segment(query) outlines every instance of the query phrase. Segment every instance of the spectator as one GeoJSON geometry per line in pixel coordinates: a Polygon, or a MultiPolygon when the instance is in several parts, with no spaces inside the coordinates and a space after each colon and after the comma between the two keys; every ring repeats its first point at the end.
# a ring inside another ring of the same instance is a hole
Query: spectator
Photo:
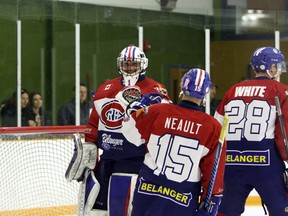
{"type": "Polygon", "coordinates": [[[272,47],[262,47],[255,50],[253,54],[250,62],[256,78],[240,82],[232,86],[225,94],[215,113],[215,118],[221,123],[224,115],[229,115],[229,122],[226,139],[227,143],[227,150],[223,197],[219,209],[218,216],[222,216],[241,215],[244,211],[246,200],[250,192],[254,189],[256,190],[267,207],[270,215],[277,216],[287,216],[288,201],[287,192],[283,176],[285,169],[284,161],[288,159],[281,129],[281,123],[277,118],[277,111],[275,97],[278,97],[282,111],[283,121],[286,131],[284,132],[288,135],[288,86],[275,80],[282,72],[286,72],[286,64],[283,56],[280,50],[272,47]]]}
{"type": "Polygon", "coordinates": [[[214,114],[217,108],[221,101],[221,100],[216,98],[216,95],[218,86],[216,84],[212,83],[210,90],[210,115],[214,116],[214,114]]]}
{"type": "MultiPolygon", "coordinates": [[[[75,87],[73,88],[74,96],[74,97],[59,109],[57,117],[58,121],[58,125],[74,125],[76,124],[75,119],[75,87]]],[[[88,121],[90,108],[89,106],[89,102],[87,102],[87,87],[84,83],[80,83],[80,125],[86,125],[88,121]]]]}
{"type": "MultiPolygon", "coordinates": [[[[2,126],[4,127],[17,126],[17,92],[14,92],[10,99],[7,100],[3,102],[1,106],[1,110],[2,126]]],[[[29,94],[27,90],[22,88],[21,93],[21,126],[28,126],[28,120],[29,94]]]]}
{"type": "Polygon", "coordinates": [[[28,122],[29,126],[47,126],[51,125],[51,119],[48,114],[44,111],[43,106],[42,108],[43,102],[42,97],[40,93],[38,92],[34,92],[30,94],[30,104],[28,118],[28,122]]]}

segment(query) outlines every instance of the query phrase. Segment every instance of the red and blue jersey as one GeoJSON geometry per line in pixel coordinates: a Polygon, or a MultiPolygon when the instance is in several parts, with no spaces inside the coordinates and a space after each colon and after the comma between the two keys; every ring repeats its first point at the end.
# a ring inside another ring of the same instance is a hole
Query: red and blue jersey
{"type": "Polygon", "coordinates": [[[254,183],[262,178],[283,172],[283,161],[288,159],[286,154],[285,147],[277,114],[275,102],[275,96],[278,96],[282,110],[285,128],[288,129],[288,102],[287,98],[288,92],[288,87],[281,83],[266,77],[259,77],[255,79],[244,81],[233,86],[227,91],[214,116],[222,123],[224,115],[229,115],[229,122],[226,139],[227,143],[227,148],[225,178],[241,182],[249,182],[254,183]]]}
{"type": "MultiPolygon", "coordinates": [[[[201,185],[203,190],[202,199],[206,194],[210,180],[211,172],[218,144],[221,128],[221,124],[211,116],[201,111],[199,106],[191,102],[183,101],[176,105],[168,104],[156,104],[137,111],[131,115],[131,117],[124,121],[122,130],[129,141],[137,146],[146,146],[147,152],[145,156],[144,162],[138,178],[139,180],[136,189],[138,194],[146,194],[153,199],[153,197],[160,197],[164,200],[169,200],[180,208],[187,207],[185,211],[192,213],[197,206],[200,193],[201,185]]],[[[221,194],[223,190],[223,182],[225,162],[225,143],[224,143],[217,174],[213,190],[213,194],[221,194]]]]}
{"type": "MultiPolygon", "coordinates": [[[[119,91],[121,91],[124,87],[122,83],[121,77],[104,82],[97,90],[94,97],[94,105],[86,128],[85,137],[85,142],[92,142],[98,145],[99,148],[103,149],[103,154],[101,155],[101,159],[108,160],[131,160],[138,157],[143,159],[145,152],[144,146],[139,148],[132,145],[127,140],[121,131],[123,119],[125,115],[125,111],[115,97],[119,91]]],[[[164,86],[150,78],[143,78],[135,84],[141,89],[141,93],[144,94],[155,92],[164,94],[164,99],[170,100],[170,99],[164,86]]]]}

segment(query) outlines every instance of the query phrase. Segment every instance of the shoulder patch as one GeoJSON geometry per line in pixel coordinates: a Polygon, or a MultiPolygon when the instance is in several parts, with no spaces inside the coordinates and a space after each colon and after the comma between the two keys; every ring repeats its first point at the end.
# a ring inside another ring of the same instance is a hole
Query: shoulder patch
{"type": "Polygon", "coordinates": [[[162,94],[162,95],[167,96],[168,92],[165,87],[164,87],[158,83],[157,86],[156,88],[155,86],[155,90],[156,90],[162,94]]]}
{"type": "Polygon", "coordinates": [[[111,84],[107,84],[104,89],[105,90],[109,90],[111,88],[111,84]]]}

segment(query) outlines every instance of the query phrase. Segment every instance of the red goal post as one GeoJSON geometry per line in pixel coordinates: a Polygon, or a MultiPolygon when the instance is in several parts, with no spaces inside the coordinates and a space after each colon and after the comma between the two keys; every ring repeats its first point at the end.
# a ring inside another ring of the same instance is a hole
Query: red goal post
{"type": "Polygon", "coordinates": [[[86,126],[45,126],[41,127],[10,127],[0,128],[0,215],[14,215],[12,216],[23,215],[35,216],[48,215],[52,216],[61,215],[77,215],[77,209],[79,182],[67,182],[65,178],[65,172],[68,165],[73,154],[74,145],[73,140],[73,134],[78,133],[83,134],[86,126]]]}

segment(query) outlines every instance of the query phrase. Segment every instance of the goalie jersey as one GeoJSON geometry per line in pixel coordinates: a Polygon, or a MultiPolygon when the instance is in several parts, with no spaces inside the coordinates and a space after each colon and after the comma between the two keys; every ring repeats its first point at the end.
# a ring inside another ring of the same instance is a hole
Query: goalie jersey
{"type": "MultiPolygon", "coordinates": [[[[104,82],[96,91],[94,97],[94,105],[85,132],[85,141],[95,143],[99,148],[103,150],[101,157],[102,160],[109,160],[122,161],[120,160],[142,161],[145,153],[145,147],[143,146],[138,148],[127,141],[121,130],[122,126],[122,122],[125,115],[125,111],[115,97],[118,92],[124,88],[121,77],[104,82]]],[[[151,93],[154,92],[163,94],[165,100],[170,101],[170,99],[164,86],[150,78],[142,77],[136,84],[141,90],[141,94],[151,93]]]]}
{"type": "Polygon", "coordinates": [[[288,159],[286,153],[280,126],[277,116],[275,101],[275,96],[279,97],[280,104],[282,108],[283,117],[286,130],[288,129],[288,102],[287,98],[288,92],[288,87],[281,83],[266,77],[259,77],[252,80],[244,81],[233,86],[227,91],[214,116],[222,123],[224,114],[229,115],[229,122],[226,139],[227,143],[227,149],[225,178],[234,181],[256,183],[258,179],[270,177],[283,172],[283,161],[288,159]]]}
{"type": "MultiPolygon", "coordinates": [[[[123,121],[123,132],[128,140],[135,145],[140,147],[145,146],[147,150],[145,157],[144,163],[140,172],[135,189],[134,200],[138,199],[142,206],[137,206],[137,211],[148,212],[153,212],[157,215],[192,215],[197,207],[202,186],[203,191],[202,198],[205,198],[210,179],[213,164],[220,134],[221,126],[217,120],[202,111],[200,107],[192,102],[186,101],[182,101],[176,105],[168,104],[156,104],[134,112],[128,119],[123,121]],[[148,205],[154,199],[158,199],[159,205],[148,205]],[[147,195],[147,198],[139,197],[138,194],[147,195]]],[[[225,144],[224,144],[213,190],[213,194],[221,194],[223,189],[223,181],[225,162],[225,144]]]]}

